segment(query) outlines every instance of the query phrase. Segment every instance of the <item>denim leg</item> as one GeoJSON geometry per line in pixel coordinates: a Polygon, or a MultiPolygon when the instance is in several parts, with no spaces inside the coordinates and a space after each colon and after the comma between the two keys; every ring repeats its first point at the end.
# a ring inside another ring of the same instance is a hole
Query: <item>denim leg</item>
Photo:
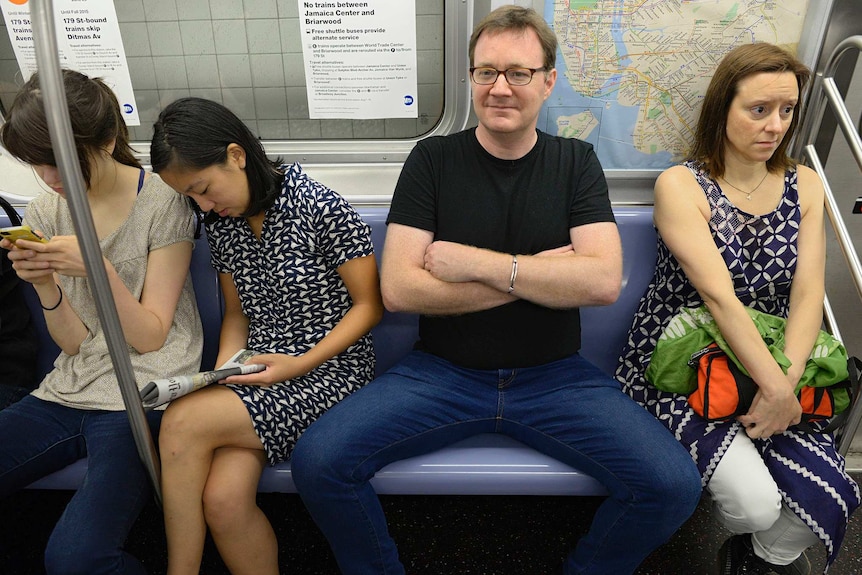
{"type": "Polygon", "coordinates": [[[506,407],[503,413],[503,432],[594,477],[608,489],[609,496],[597,511],[590,529],[566,559],[565,574],[621,575],[633,573],[650,552],[667,540],[693,512],[701,496],[701,480],[692,459],[663,425],[621,391],[618,383],[578,355],[540,367],[514,370],[510,385],[501,390],[501,400],[506,407]]]}
{"type": "Polygon", "coordinates": [[[340,402],[309,427],[299,440],[292,455],[292,475],[301,498],[332,548],[342,573],[346,575],[403,575],[404,569],[399,560],[395,543],[389,535],[383,510],[369,481],[376,471],[391,462],[431,451],[478,433],[494,431],[497,405],[496,378],[490,377],[487,382],[477,382],[475,370],[461,370],[426,353],[414,352],[385,374],[340,402]]]}
{"type": "MultiPolygon", "coordinates": [[[[137,451],[127,414],[123,412],[89,412],[84,420],[83,431],[87,447],[88,467],[84,483],[72,498],[54,529],[48,543],[45,560],[47,574],[59,574],[99,575],[104,574],[146,574],[143,566],[123,549],[128,534],[142,509],[152,495],[149,479],[137,451]]],[[[162,411],[154,411],[146,413],[151,429],[157,429],[162,411]]]]}
{"type": "Polygon", "coordinates": [[[413,353],[390,371],[335,406],[310,427],[300,439],[292,458],[293,477],[302,499],[332,547],[342,573],[349,575],[404,574],[379,503],[369,481],[375,472],[391,462],[434,450],[481,432],[503,432],[600,480],[611,494],[597,512],[590,530],[566,561],[568,574],[630,574],[652,550],[662,543],[693,513],[701,494],[700,477],[691,458],[663,425],[620,391],[618,383],[578,356],[536,368],[492,371],[464,370],[427,354],[413,353]]]}
{"type": "Polygon", "coordinates": [[[32,390],[27,388],[9,385],[0,385],[0,410],[1,410],[18,401],[29,394],[32,390]]]}
{"type": "MultiPolygon", "coordinates": [[[[139,459],[126,413],[79,410],[28,396],[0,412],[0,495],[7,495],[87,455],[88,469],[83,485],[72,498],[54,529],[48,543],[45,560],[47,574],[71,573],[94,575],[102,573],[144,573],[142,566],[121,549],[127,535],[150,493],[149,479],[139,459]]],[[[147,415],[152,425],[158,425],[162,412],[152,412],[147,415]]]]}
{"type": "Polygon", "coordinates": [[[85,412],[38,399],[30,395],[0,411],[0,497],[4,497],[28,485],[32,482],[85,456],[86,451],[81,428],[85,412]]]}

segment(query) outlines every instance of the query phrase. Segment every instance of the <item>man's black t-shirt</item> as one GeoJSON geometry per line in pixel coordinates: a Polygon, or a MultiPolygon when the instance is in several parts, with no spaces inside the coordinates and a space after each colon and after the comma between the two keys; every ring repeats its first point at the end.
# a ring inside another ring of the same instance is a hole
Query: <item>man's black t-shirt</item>
{"type": "MultiPolygon", "coordinates": [[[[538,142],[528,154],[518,160],[503,160],[490,155],[477,141],[474,128],[453,135],[428,138],[419,142],[407,159],[395,190],[387,223],[396,223],[434,232],[434,238],[514,254],[532,254],[570,244],[570,228],[592,223],[614,221],[603,171],[591,145],[579,140],[554,137],[538,131],[538,142]]],[[[418,347],[462,366],[479,369],[491,369],[540,365],[574,354],[580,349],[580,323],[578,309],[556,310],[519,300],[490,310],[455,316],[421,316],[418,347]]]]}

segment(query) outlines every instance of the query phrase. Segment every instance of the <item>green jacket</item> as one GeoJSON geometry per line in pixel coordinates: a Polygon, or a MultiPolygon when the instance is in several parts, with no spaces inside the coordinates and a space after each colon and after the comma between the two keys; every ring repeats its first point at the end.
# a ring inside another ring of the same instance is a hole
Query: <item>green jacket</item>
{"type": "MultiPolygon", "coordinates": [[[[697,388],[697,371],[687,365],[691,355],[714,341],[746,375],[750,375],[741,364],[721,334],[710,312],[704,304],[697,308],[685,308],[673,317],[660,336],[644,377],[658,389],[688,395],[697,388]]],[[[829,334],[820,330],[802,376],[797,384],[796,393],[804,386],[823,387],[831,386],[848,378],[847,354],[843,345],[829,334]]],[[[792,362],[783,354],[786,319],[746,308],[771,354],[786,373],[792,362]]],[[[835,389],[833,395],[836,414],[849,407],[849,397],[846,389],[835,389]]]]}

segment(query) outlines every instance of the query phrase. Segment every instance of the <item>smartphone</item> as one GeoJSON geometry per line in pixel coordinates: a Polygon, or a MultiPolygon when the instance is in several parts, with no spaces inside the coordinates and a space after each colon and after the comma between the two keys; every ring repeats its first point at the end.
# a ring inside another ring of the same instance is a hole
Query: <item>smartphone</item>
{"type": "Polygon", "coordinates": [[[16,226],[12,227],[0,228],[0,238],[10,239],[13,243],[20,239],[38,242],[47,242],[47,239],[41,237],[35,234],[30,227],[26,225],[16,226]]]}

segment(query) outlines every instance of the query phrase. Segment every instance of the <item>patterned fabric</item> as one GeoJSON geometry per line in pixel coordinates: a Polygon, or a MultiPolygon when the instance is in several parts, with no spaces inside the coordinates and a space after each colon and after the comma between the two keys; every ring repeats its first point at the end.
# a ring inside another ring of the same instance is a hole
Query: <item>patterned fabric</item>
{"type": "MultiPolygon", "coordinates": [[[[682,307],[700,307],[702,300],[660,237],[655,274],[639,306],[615,375],[625,391],[667,426],[689,451],[700,470],[705,487],[734,436],[742,429],[738,422],[717,423],[704,420],[689,407],[686,396],[660,391],[645,381],[644,375],[657,342],[665,326],[682,307]]],[[[797,261],[797,235],[801,217],[795,168],[786,172],[784,194],[775,211],[761,216],[747,214],[729,201],[715,182],[695,163],[686,164],[705,192],[711,209],[710,226],[714,240],[731,274],[737,297],[745,305],[765,313],[786,317],[788,312],[790,288],[797,261]]],[[[814,531],[827,547],[829,565],[834,561],[844,536],[850,515],[860,502],[859,488],[844,469],[844,460],[837,451],[833,436],[790,431],[755,443],[780,489],[784,502],[814,531]]]]}
{"type": "MultiPolygon", "coordinates": [[[[369,228],[343,197],[307,176],[297,164],[281,167],[285,174],[282,193],[266,212],[260,242],[255,237],[245,218],[221,218],[206,227],[214,266],[219,272],[231,274],[239,295],[243,311],[250,321],[247,347],[261,353],[304,354],[330,332],[351,307],[351,298],[336,269],[351,259],[373,254],[369,228]]],[[[268,387],[229,385],[246,404],[271,465],[287,459],[299,435],[327,409],[370,380],[374,372],[374,358],[371,335],[367,334],[346,350],[309,373],[295,379],[268,387]]]]}

